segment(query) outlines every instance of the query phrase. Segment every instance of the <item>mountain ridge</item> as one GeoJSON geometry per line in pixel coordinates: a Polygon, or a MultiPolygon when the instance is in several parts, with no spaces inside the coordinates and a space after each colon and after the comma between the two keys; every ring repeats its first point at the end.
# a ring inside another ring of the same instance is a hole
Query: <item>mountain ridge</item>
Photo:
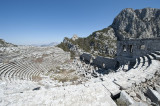
{"type": "Polygon", "coordinates": [[[125,8],[127,9],[123,9],[114,19],[113,23],[108,27],[101,30],[96,31],[92,33],[92,34],[85,38],[80,38],[74,41],[71,40],[71,39],[66,42],[67,39],[64,39],[65,42],[63,42],[59,45],[58,46],[62,48],[68,48],[68,51],[71,51],[78,52],[75,50],[82,49],[83,52],[83,50],[92,54],[104,56],[108,56],[112,57],[116,56],[116,42],[120,40],[129,39],[134,39],[153,38],[160,37],[160,9],[152,8],[135,9],[135,10],[131,8],[125,8]],[[84,45],[83,46],[76,42],[82,41],[81,39],[83,39],[83,43],[84,45]],[[63,47],[61,46],[62,44],[63,46],[63,47]]]}

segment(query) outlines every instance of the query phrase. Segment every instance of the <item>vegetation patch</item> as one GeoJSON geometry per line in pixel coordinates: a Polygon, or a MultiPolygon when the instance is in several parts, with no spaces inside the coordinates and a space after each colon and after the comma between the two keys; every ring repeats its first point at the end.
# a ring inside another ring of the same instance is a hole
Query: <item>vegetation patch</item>
{"type": "Polygon", "coordinates": [[[53,80],[56,80],[63,83],[66,82],[70,82],[77,81],[78,77],[79,76],[75,76],[71,77],[67,76],[61,77],[63,76],[58,76],[53,78],[55,79],[53,80]]]}
{"type": "Polygon", "coordinates": [[[18,46],[10,43],[5,42],[3,39],[0,39],[0,46],[5,47],[10,46],[8,45],[16,47],[18,46]]]}
{"type": "Polygon", "coordinates": [[[59,82],[63,82],[61,83],[67,82],[71,82],[76,81],[79,77],[78,76],[74,74],[75,70],[71,70],[61,69],[60,67],[56,67],[56,71],[50,70],[52,71],[49,71],[46,75],[50,76],[51,79],[56,80],[59,82]]]}
{"type": "Polygon", "coordinates": [[[39,76],[32,76],[32,80],[34,81],[38,81],[37,82],[43,79],[39,76]]]}
{"type": "Polygon", "coordinates": [[[39,58],[38,58],[34,61],[37,63],[42,63],[43,62],[43,58],[41,57],[39,58]]]}
{"type": "Polygon", "coordinates": [[[79,38],[74,41],[73,40],[66,37],[64,38],[64,42],[61,43],[57,46],[63,49],[64,51],[71,52],[71,58],[75,57],[75,52],[77,51],[73,51],[69,49],[73,46],[70,45],[75,45],[80,49],[84,50],[84,51],[89,53],[94,54],[94,51],[96,51],[99,53],[97,54],[96,55],[108,57],[108,56],[110,57],[114,57],[113,53],[111,56],[107,49],[114,49],[116,52],[116,48],[115,45],[117,41],[117,40],[114,39],[110,36],[104,36],[104,34],[108,32],[111,28],[112,27],[107,27],[109,28],[105,28],[101,30],[93,32],[92,34],[85,38],[79,38]]]}

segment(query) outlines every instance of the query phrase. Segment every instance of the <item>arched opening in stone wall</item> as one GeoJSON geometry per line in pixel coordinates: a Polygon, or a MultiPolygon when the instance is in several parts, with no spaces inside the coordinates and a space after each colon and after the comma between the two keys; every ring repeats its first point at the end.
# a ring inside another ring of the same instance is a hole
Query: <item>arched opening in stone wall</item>
{"type": "Polygon", "coordinates": [[[127,45],[123,45],[123,52],[126,52],[127,51],[126,46],[127,45]]]}
{"type": "Polygon", "coordinates": [[[130,51],[131,54],[133,51],[133,45],[129,45],[130,51]]]}
{"type": "Polygon", "coordinates": [[[105,63],[103,63],[103,68],[105,68],[105,63]]]}
{"type": "Polygon", "coordinates": [[[115,67],[116,71],[120,66],[120,64],[117,60],[115,67]]]}

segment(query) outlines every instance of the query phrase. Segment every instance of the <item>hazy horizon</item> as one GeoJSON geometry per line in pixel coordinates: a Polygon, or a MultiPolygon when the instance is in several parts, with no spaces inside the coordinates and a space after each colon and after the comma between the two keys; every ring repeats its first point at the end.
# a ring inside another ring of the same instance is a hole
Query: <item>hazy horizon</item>
{"type": "Polygon", "coordinates": [[[112,24],[115,17],[119,14],[121,10],[127,8],[140,9],[148,7],[155,8],[159,8],[160,1],[156,0],[139,0],[141,1],[135,0],[123,0],[119,1],[115,0],[110,1],[104,0],[66,0],[68,1],[62,0],[53,0],[55,1],[49,0],[22,0],[24,1],[18,0],[0,0],[0,15],[1,13],[0,22],[0,38],[8,42],[15,44],[21,45],[40,44],[48,44],[54,42],[58,42],[58,43],[62,41],[65,36],[71,38],[75,33],[80,37],[84,37],[88,36],[93,32],[107,27],[112,24]]]}

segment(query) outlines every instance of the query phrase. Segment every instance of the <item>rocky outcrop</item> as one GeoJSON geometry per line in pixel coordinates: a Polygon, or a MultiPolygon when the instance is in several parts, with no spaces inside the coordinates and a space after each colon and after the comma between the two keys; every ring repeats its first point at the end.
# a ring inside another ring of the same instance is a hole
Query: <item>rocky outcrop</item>
{"type": "Polygon", "coordinates": [[[71,39],[74,41],[77,39],[78,39],[78,37],[75,33],[71,39]]]}
{"type": "Polygon", "coordinates": [[[150,38],[159,37],[160,35],[160,9],[148,8],[133,10],[132,8],[129,8],[122,10],[119,15],[115,18],[112,25],[111,25],[115,32],[115,36],[118,37],[119,40],[126,38],[150,38]]]}
{"type": "Polygon", "coordinates": [[[12,47],[17,46],[10,43],[5,42],[3,39],[0,39],[0,47],[12,47]]]}
{"type": "Polygon", "coordinates": [[[91,51],[95,54],[97,53],[95,53],[97,50],[98,54],[98,55],[105,56],[109,56],[114,57],[114,56],[116,53],[116,48],[117,50],[116,44],[117,38],[115,36],[115,32],[113,28],[111,27],[107,27],[109,28],[105,28],[103,29],[92,33],[92,35],[89,35],[95,39],[95,41],[91,41],[91,42],[90,46],[91,45],[93,49],[91,51]]]}

